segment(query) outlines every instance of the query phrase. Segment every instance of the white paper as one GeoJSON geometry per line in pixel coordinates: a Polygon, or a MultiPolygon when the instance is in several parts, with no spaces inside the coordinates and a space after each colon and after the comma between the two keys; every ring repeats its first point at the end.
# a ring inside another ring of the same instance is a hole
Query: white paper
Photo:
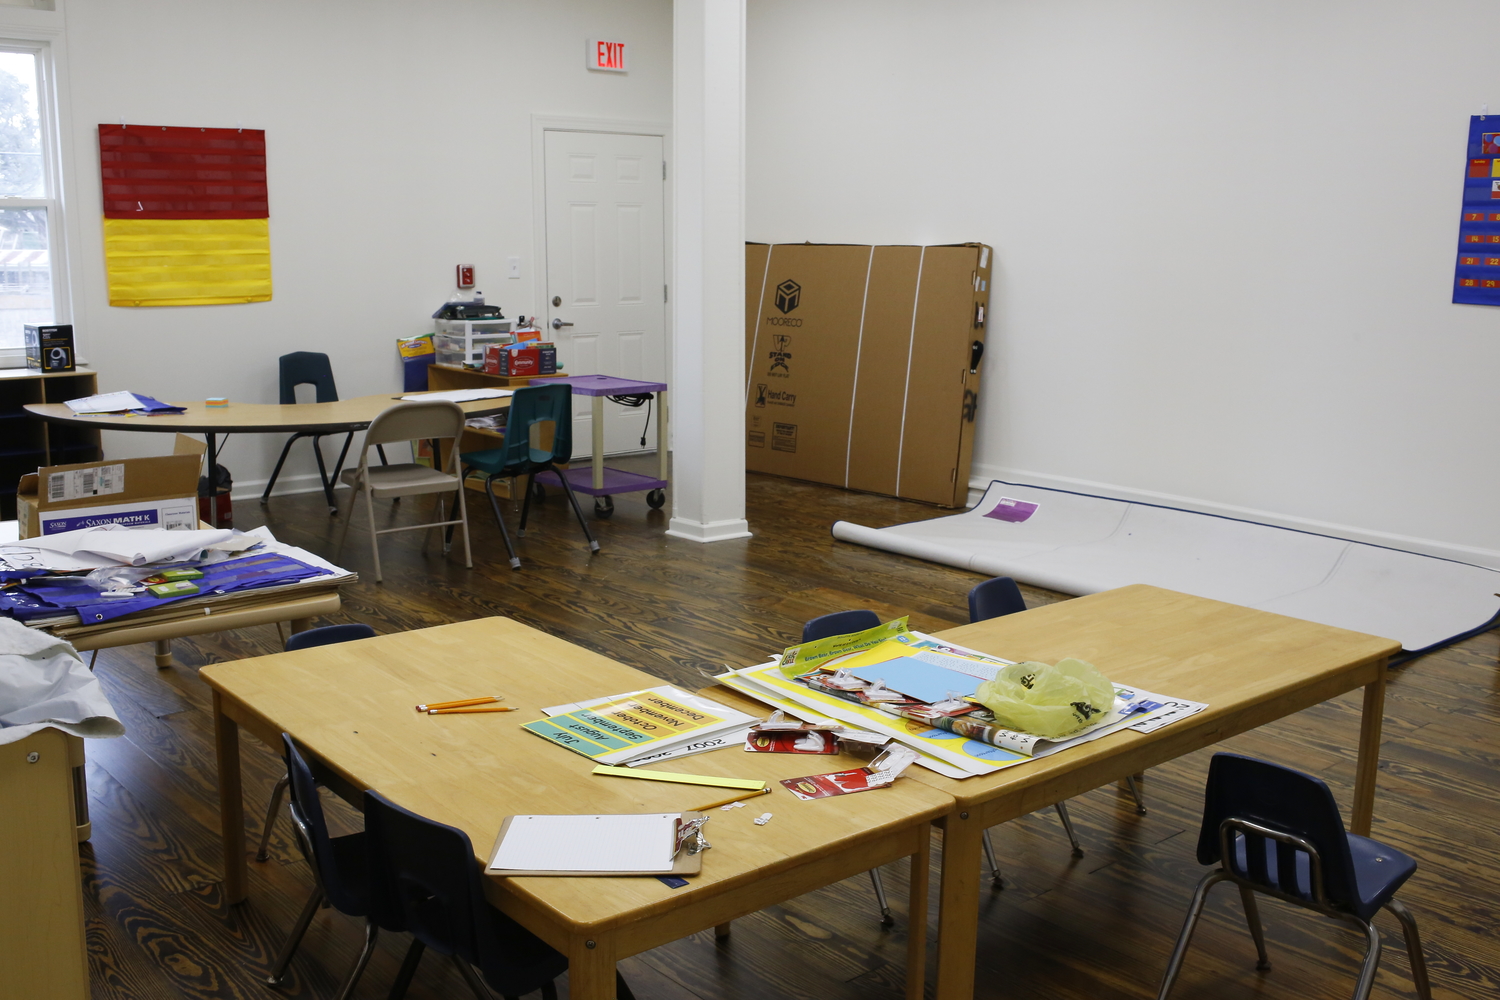
{"type": "Polygon", "coordinates": [[[623,765],[632,768],[645,764],[668,760],[732,746],[743,746],[751,728],[749,725],[722,734],[711,736],[629,760],[623,765]]]}
{"type": "Polygon", "coordinates": [[[532,871],[595,871],[629,873],[666,873],[673,869],[676,826],[680,813],[635,815],[550,815],[513,817],[504,838],[490,862],[489,869],[532,871]]]}
{"type": "Polygon", "coordinates": [[[144,405],[135,395],[129,392],[120,391],[84,397],[66,401],[65,404],[75,413],[107,413],[140,408],[144,405]]]}
{"type": "Polygon", "coordinates": [[[88,496],[100,496],[124,492],[125,468],[123,462],[104,466],[50,473],[47,478],[47,499],[49,503],[58,503],[88,496]]]}
{"type": "Polygon", "coordinates": [[[44,563],[52,556],[92,562],[102,560],[98,565],[143,565],[196,553],[208,546],[230,539],[235,533],[228,529],[200,530],[132,529],[111,524],[31,538],[0,546],[0,553],[36,551],[44,563]]]}
{"type": "Polygon", "coordinates": [[[512,396],[514,389],[474,388],[411,394],[400,397],[402,401],[420,401],[443,400],[459,403],[464,402],[512,396]]]}

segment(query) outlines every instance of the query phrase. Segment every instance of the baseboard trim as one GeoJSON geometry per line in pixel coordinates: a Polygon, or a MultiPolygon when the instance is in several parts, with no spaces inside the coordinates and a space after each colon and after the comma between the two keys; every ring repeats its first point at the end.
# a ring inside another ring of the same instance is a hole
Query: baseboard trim
{"type": "Polygon", "coordinates": [[[1186,497],[1006,467],[976,466],[970,479],[969,504],[971,508],[979,501],[992,480],[997,480],[1092,494],[1129,502],[1147,503],[1299,530],[1434,556],[1500,570],[1500,551],[1378,531],[1186,497]]]}
{"type": "Polygon", "coordinates": [[[666,535],[700,543],[708,543],[753,537],[746,519],[735,519],[713,522],[699,522],[675,517],[670,520],[666,535]]]}
{"type": "MultiPolygon", "coordinates": [[[[272,496],[285,496],[317,492],[322,492],[322,482],[316,474],[304,474],[295,476],[278,476],[276,487],[272,492],[272,496]]],[[[232,500],[237,501],[259,499],[264,490],[267,479],[237,481],[231,493],[232,500]]],[[[335,483],[334,488],[337,493],[348,488],[344,483],[335,483]]]]}

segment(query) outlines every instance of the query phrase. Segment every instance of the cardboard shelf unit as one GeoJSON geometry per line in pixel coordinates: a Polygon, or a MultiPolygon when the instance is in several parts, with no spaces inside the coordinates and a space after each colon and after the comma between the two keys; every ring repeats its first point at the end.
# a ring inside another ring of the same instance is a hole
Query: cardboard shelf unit
{"type": "Polygon", "coordinates": [[[940,247],[807,244],[749,244],[746,249],[747,469],[951,507],[966,506],[991,277],[991,247],[976,243],[940,247]]]}
{"type": "Polygon", "coordinates": [[[62,373],[45,373],[32,369],[0,369],[0,521],[16,518],[16,489],[21,476],[37,472],[38,467],[96,461],[102,457],[100,432],[95,428],[48,423],[24,411],[24,405],[36,403],[58,403],[97,393],[97,374],[91,370],[83,369],[62,373]]]}

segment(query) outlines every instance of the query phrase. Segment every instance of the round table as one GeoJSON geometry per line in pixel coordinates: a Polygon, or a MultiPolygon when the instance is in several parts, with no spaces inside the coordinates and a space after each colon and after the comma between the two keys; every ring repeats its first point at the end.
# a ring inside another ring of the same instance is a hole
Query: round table
{"type": "MultiPolygon", "coordinates": [[[[127,413],[88,415],[76,414],[64,403],[27,404],[26,411],[44,420],[108,430],[205,434],[209,469],[216,467],[219,433],[340,433],[366,429],[381,412],[397,404],[402,397],[383,393],[324,403],[277,404],[233,403],[226,407],[208,407],[201,402],[172,404],[185,407],[185,412],[158,416],[139,416],[127,413]]],[[[468,417],[490,414],[509,408],[510,396],[459,403],[468,417]]],[[[331,490],[344,461],[342,454],[332,477],[323,476],[325,496],[331,511],[336,509],[331,490]]],[[[217,526],[217,505],[210,504],[210,522],[217,526]]],[[[324,471],[319,450],[320,473],[324,471]]]]}

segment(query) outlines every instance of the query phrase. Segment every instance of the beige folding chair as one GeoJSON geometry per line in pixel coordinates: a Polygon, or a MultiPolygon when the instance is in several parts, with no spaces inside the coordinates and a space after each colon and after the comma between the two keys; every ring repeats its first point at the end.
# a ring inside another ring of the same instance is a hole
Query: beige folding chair
{"type": "MultiPolygon", "coordinates": [[[[409,530],[427,530],[457,524],[463,527],[465,564],[472,569],[472,561],[463,484],[457,472],[460,439],[465,427],[465,414],[454,402],[436,400],[400,403],[383,411],[368,427],[358,468],[343,471],[340,477],[355,492],[364,491],[369,519],[376,581],[382,581],[377,535],[409,530]],[[438,521],[377,530],[373,500],[435,493],[443,494],[456,491],[457,519],[444,519],[443,498],[438,500],[438,521]],[[369,449],[383,444],[410,441],[420,439],[452,439],[447,471],[412,463],[370,466],[368,460],[369,449]]],[[[354,511],[355,500],[351,500],[351,508],[344,527],[345,535],[354,511]]],[[[448,552],[451,544],[445,541],[443,551],[448,552]]]]}

